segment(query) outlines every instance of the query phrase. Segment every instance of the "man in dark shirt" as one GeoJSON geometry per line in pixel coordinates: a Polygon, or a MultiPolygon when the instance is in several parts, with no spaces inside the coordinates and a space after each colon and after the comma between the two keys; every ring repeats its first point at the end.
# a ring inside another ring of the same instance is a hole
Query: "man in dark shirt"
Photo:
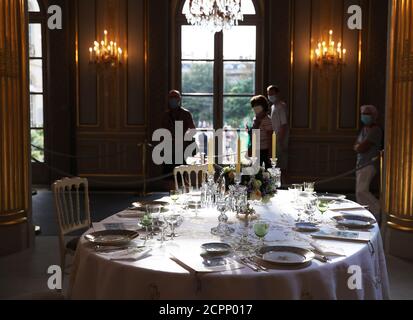
{"type": "Polygon", "coordinates": [[[175,124],[181,122],[183,126],[183,137],[179,137],[180,140],[184,142],[183,148],[183,152],[185,151],[186,147],[190,145],[193,141],[184,141],[184,139],[185,135],[188,130],[196,128],[193,119],[191,112],[186,109],[182,107],[182,100],[180,92],[176,90],[171,90],[168,95],[168,107],[166,111],[163,116],[162,123],[162,128],[169,130],[172,136],[173,150],[174,150],[173,154],[174,164],[165,164],[164,169],[165,174],[173,172],[173,169],[177,166],[181,165],[183,163],[175,164],[175,124]]]}

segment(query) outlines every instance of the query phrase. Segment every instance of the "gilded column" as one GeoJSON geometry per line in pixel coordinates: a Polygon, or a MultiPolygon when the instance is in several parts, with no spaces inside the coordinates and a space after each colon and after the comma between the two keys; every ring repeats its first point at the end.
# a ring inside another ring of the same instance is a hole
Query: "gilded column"
{"type": "Polygon", "coordinates": [[[413,256],[411,245],[413,241],[413,115],[413,0],[391,0],[388,67],[387,90],[386,131],[386,147],[384,163],[385,170],[384,181],[384,206],[387,217],[387,241],[388,249],[401,256],[409,246],[413,256]]]}
{"type": "Polygon", "coordinates": [[[0,7],[0,255],[9,254],[26,248],[30,245],[31,233],[31,207],[30,203],[31,195],[30,189],[29,120],[29,111],[27,42],[28,29],[26,0],[0,0],[0,7]]]}

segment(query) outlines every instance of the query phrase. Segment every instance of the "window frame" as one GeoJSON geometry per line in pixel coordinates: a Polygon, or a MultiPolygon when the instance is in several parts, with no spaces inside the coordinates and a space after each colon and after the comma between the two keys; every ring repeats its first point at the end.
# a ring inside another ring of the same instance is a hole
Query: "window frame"
{"type": "MultiPolygon", "coordinates": [[[[263,45],[263,22],[260,5],[258,1],[251,0],[253,3],[256,11],[255,15],[244,15],[244,20],[239,22],[239,26],[256,26],[256,60],[240,59],[224,59],[223,54],[223,32],[216,32],[214,38],[214,59],[210,61],[214,61],[213,88],[213,121],[215,130],[223,128],[224,124],[224,99],[227,97],[252,97],[248,94],[235,94],[233,95],[224,93],[224,63],[234,61],[238,62],[246,60],[245,62],[255,61],[255,91],[253,95],[260,93],[263,88],[263,54],[264,50],[263,45]]],[[[172,36],[173,41],[172,46],[172,50],[175,54],[173,55],[172,62],[172,87],[182,92],[182,79],[181,75],[182,69],[182,61],[186,61],[182,57],[182,49],[181,51],[182,37],[181,31],[183,25],[190,25],[182,11],[186,0],[179,0],[174,16],[175,26],[170,29],[175,30],[175,35],[172,36]]],[[[201,97],[206,95],[198,94],[186,95],[187,96],[194,96],[201,97]]],[[[206,61],[209,59],[198,59],[201,61],[206,61]]],[[[211,95],[206,96],[211,97],[211,95]]]]}
{"type": "MultiPolygon", "coordinates": [[[[48,95],[47,84],[47,63],[48,59],[47,57],[48,53],[47,50],[46,35],[47,37],[46,28],[46,17],[44,3],[40,0],[36,0],[39,6],[40,10],[39,12],[28,12],[28,29],[30,24],[40,24],[41,28],[41,39],[42,53],[41,57],[33,57],[33,58],[28,55],[28,62],[30,67],[30,61],[35,60],[42,61],[42,92],[29,92],[30,97],[33,96],[43,96],[43,127],[32,127],[31,122],[32,119],[30,117],[30,135],[33,130],[43,130],[43,147],[47,149],[48,142],[48,138],[47,131],[48,133],[47,108],[48,95]]],[[[33,166],[40,166],[45,164],[49,162],[49,156],[45,151],[43,161],[37,161],[31,160],[33,166]]]]}

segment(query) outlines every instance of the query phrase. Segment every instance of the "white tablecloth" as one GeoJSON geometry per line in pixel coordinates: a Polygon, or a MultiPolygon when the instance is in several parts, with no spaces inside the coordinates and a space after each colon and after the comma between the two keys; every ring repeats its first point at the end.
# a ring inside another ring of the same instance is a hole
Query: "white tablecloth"
{"type": "MultiPolygon", "coordinates": [[[[201,210],[198,215],[203,219],[193,219],[195,213],[188,211],[184,213],[185,221],[177,230],[180,235],[176,240],[166,242],[162,247],[156,239],[146,245],[154,246],[150,256],[134,262],[109,260],[108,255],[96,253],[92,246],[82,238],[76,253],[70,280],[69,296],[73,299],[175,299],[179,300],[208,299],[337,299],[389,299],[387,271],[379,228],[371,229],[371,244],[326,240],[316,240],[317,244],[342,252],[346,256],[333,258],[331,262],[325,263],[314,260],[309,266],[299,269],[272,269],[267,272],[255,272],[247,267],[223,272],[207,273],[191,272],[171,259],[171,254],[182,253],[198,258],[201,243],[222,240],[210,234],[210,228],[217,224],[217,213],[212,210],[201,210]],[[350,277],[349,270],[350,266],[360,266],[362,273],[362,290],[351,290],[347,284],[350,277]]],[[[292,231],[297,214],[287,192],[280,191],[269,205],[256,206],[255,209],[262,218],[271,219],[273,224],[266,238],[269,245],[290,245],[309,247],[309,242],[314,240],[309,235],[292,231]]],[[[112,223],[121,222],[126,224],[137,223],[132,219],[119,218],[115,215],[103,221],[112,223]]],[[[327,212],[322,219],[326,227],[334,227],[330,217],[338,213],[327,212]]],[[[230,215],[230,219],[237,228],[239,223],[236,217],[230,215]]],[[[345,202],[342,207],[353,207],[358,204],[345,202]]],[[[355,213],[371,215],[368,211],[361,209],[355,213]]],[[[231,242],[235,239],[224,239],[231,242]]]]}

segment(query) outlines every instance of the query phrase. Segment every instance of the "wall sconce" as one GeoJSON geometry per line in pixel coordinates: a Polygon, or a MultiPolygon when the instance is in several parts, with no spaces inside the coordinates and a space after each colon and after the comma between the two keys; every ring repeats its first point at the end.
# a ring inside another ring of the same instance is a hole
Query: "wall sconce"
{"type": "Polygon", "coordinates": [[[328,43],[324,40],[318,43],[316,48],[311,51],[311,59],[317,67],[321,67],[325,65],[329,66],[330,65],[336,66],[341,65],[345,65],[346,59],[347,50],[342,46],[342,42],[335,43],[333,39],[333,30],[329,30],[329,39],[328,43]]]}
{"type": "Polygon", "coordinates": [[[118,46],[116,42],[112,41],[108,41],[108,32],[106,29],[104,32],[104,38],[101,42],[97,41],[94,41],[94,47],[89,47],[89,63],[93,64],[102,65],[108,65],[112,67],[122,64],[124,57],[122,48],[118,46]]]}

